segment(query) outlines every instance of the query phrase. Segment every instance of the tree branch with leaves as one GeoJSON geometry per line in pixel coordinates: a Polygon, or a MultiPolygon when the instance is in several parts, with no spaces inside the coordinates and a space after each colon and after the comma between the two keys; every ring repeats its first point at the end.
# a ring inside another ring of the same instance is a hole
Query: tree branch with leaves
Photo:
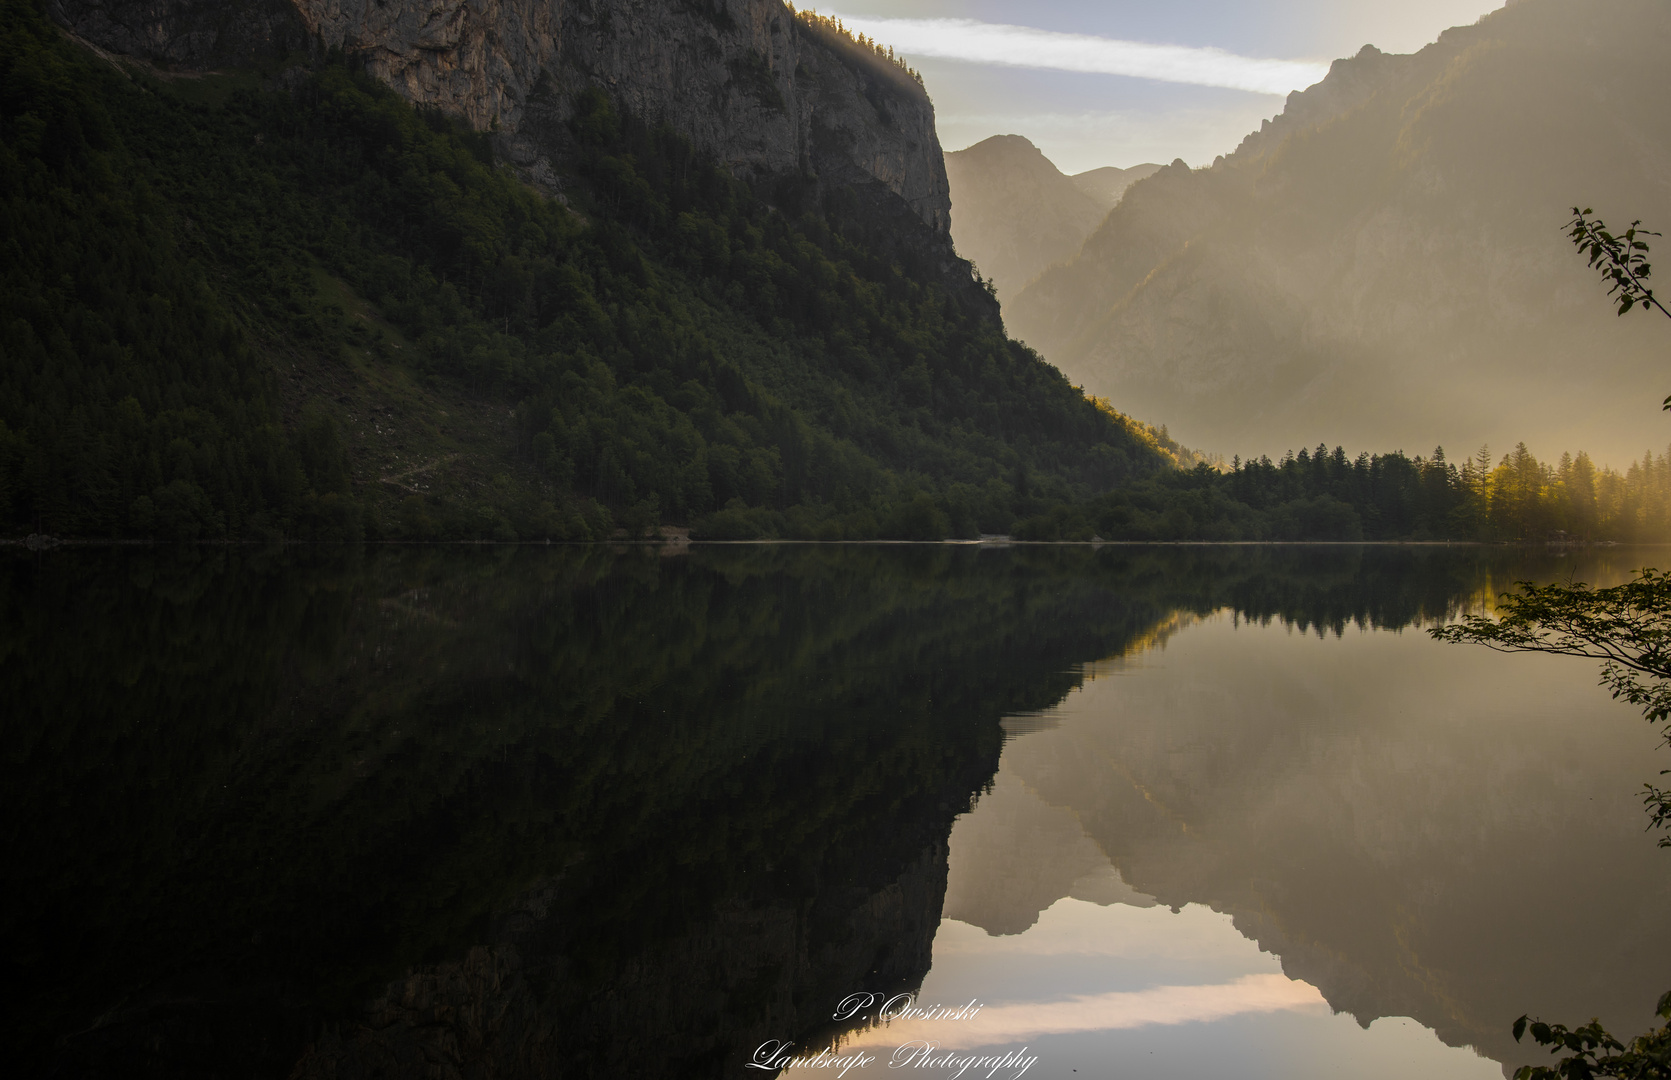
{"type": "MultiPolygon", "coordinates": [[[[1660,232],[1642,229],[1640,220],[1636,220],[1621,234],[1614,235],[1599,218],[1593,218],[1593,209],[1573,207],[1573,217],[1565,227],[1569,238],[1588,261],[1589,266],[1600,271],[1610,297],[1617,303],[1620,317],[1637,306],[1645,311],[1656,308],[1671,319],[1671,312],[1655,295],[1648,283],[1652,268],[1647,259],[1650,248],[1644,237],[1660,237],[1660,232]]],[[[1667,396],[1662,403],[1662,410],[1671,411],[1671,396],[1667,396]]]]}
{"type": "Polygon", "coordinates": [[[1671,1074],[1671,992],[1659,999],[1656,1015],[1669,1023],[1632,1039],[1627,1046],[1607,1032],[1597,1020],[1575,1029],[1533,1021],[1523,1015],[1513,1025],[1514,1036],[1517,1042],[1528,1029],[1538,1044],[1550,1047],[1550,1053],[1569,1052],[1567,1057],[1553,1066],[1523,1066],[1514,1072],[1514,1080],[1659,1080],[1671,1074]]]}

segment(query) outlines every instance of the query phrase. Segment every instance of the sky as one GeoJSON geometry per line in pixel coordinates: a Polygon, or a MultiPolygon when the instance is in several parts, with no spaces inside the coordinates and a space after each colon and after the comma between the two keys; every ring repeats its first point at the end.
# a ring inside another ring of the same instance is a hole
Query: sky
{"type": "Polygon", "coordinates": [[[1234,149],[1245,135],[1282,110],[1285,95],[1320,79],[1333,59],[1354,54],[1367,43],[1389,52],[1415,52],[1449,26],[1467,25],[1501,4],[1501,0],[1191,0],[1029,0],[829,0],[814,6],[900,52],[921,74],[934,101],[941,146],[952,152],[996,134],[1023,134],[1066,173],[1179,159],[1198,166],[1234,149]]]}

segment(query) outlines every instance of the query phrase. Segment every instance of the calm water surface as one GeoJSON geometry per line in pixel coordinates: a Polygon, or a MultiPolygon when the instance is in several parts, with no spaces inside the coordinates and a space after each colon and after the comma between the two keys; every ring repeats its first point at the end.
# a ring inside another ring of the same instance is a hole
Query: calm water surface
{"type": "Polygon", "coordinates": [[[1438,645],[1421,632],[1525,578],[1615,582],[1664,551],[1577,554],[1450,548],[1052,548],[717,546],[682,555],[547,548],[9,553],[0,563],[0,689],[4,690],[6,1024],[32,1073],[78,1076],[766,1076],[773,1046],[874,1058],[859,1074],[972,1075],[1048,1077],[1495,1077],[1539,1056],[1508,1035],[1520,1013],[1641,1030],[1671,979],[1671,852],[1657,850],[1635,791],[1671,762],[1635,710],[1608,700],[1589,662],[1438,645]],[[871,1023],[881,1002],[902,993],[928,1015],[871,1023]]]}

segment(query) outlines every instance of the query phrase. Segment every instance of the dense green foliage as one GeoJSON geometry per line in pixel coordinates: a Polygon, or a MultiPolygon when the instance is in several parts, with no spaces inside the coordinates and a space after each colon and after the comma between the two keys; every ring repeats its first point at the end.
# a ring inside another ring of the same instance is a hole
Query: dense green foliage
{"type": "Polygon", "coordinates": [[[184,255],[162,175],[140,165],[140,154],[123,144],[132,128],[106,105],[123,81],[66,45],[30,4],[7,0],[0,29],[0,233],[5,237],[0,269],[0,522],[41,524],[71,532],[148,532],[160,516],[173,536],[244,531],[248,514],[277,506],[296,516],[318,507],[307,496],[339,493],[331,478],[307,476],[305,457],[279,426],[265,363],[252,351],[229,306],[210,288],[206,266],[184,255]]]}
{"type": "Polygon", "coordinates": [[[255,75],[168,79],[102,62],[60,36],[31,0],[4,0],[0,15],[0,212],[7,253],[0,275],[0,524],[78,535],[584,537],[666,521],[699,524],[711,535],[926,536],[1005,530],[1036,493],[1072,501],[1159,468],[1169,460],[1149,431],[1091,402],[1028,349],[1006,338],[975,283],[951,290],[852,193],[783,184],[763,194],[732,178],[675,134],[623,116],[595,89],[577,99],[567,202],[543,197],[493,160],[491,137],[465,131],[338,64],[284,77],[292,91],[264,90],[255,75]]]}
{"type": "Polygon", "coordinates": [[[1523,1066],[1514,1072],[1514,1080],[1663,1080],[1671,1075],[1671,993],[1666,993],[1658,1002],[1655,1015],[1669,1023],[1634,1038],[1626,1045],[1613,1036],[1596,1020],[1575,1029],[1569,1029],[1563,1025],[1532,1022],[1524,1015],[1516,1021],[1513,1031],[1517,1042],[1529,1027],[1535,1042],[1550,1048],[1552,1055],[1567,1051],[1567,1056],[1552,1066],[1523,1066]]]}
{"type": "Polygon", "coordinates": [[[1290,540],[1659,541],[1671,536],[1671,449],[1656,459],[1650,450],[1624,474],[1595,466],[1587,454],[1564,454],[1557,466],[1540,463],[1521,443],[1494,466],[1485,447],[1459,468],[1438,448],[1430,458],[1362,453],[1352,460],[1341,447],[1287,454],[1281,462],[1236,460],[1224,473],[1200,464],[1194,470],[1163,474],[1079,504],[1060,503],[1018,524],[1017,534],[1026,539],[1187,540],[1290,540]]]}

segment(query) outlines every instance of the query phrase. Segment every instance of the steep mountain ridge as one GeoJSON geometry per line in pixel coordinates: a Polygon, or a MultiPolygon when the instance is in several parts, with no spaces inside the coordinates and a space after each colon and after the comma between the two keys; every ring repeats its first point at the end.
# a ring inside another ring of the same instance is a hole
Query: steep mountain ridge
{"type": "Polygon", "coordinates": [[[1297,439],[1407,447],[1533,441],[1546,453],[1581,444],[1605,460],[1627,460],[1664,437],[1655,388],[1664,353],[1664,329],[1633,318],[1619,323],[1559,229],[1575,202],[1593,206],[1612,223],[1671,221],[1671,127],[1656,104],[1670,88],[1660,56],[1671,37],[1671,12],[1641,0],[1522,0],[1405,57],[1367,49],[1334,65],[1324,82],[1290,97],[1285,111],[1208,169],[1190,170],[1179,162],[1134,185],[1074,258],[1049,270],[1005,308],[1007,325],[1094,392],[1110,395],[1189,442],[1226,454],[1279,454],[1297,439]]]}

